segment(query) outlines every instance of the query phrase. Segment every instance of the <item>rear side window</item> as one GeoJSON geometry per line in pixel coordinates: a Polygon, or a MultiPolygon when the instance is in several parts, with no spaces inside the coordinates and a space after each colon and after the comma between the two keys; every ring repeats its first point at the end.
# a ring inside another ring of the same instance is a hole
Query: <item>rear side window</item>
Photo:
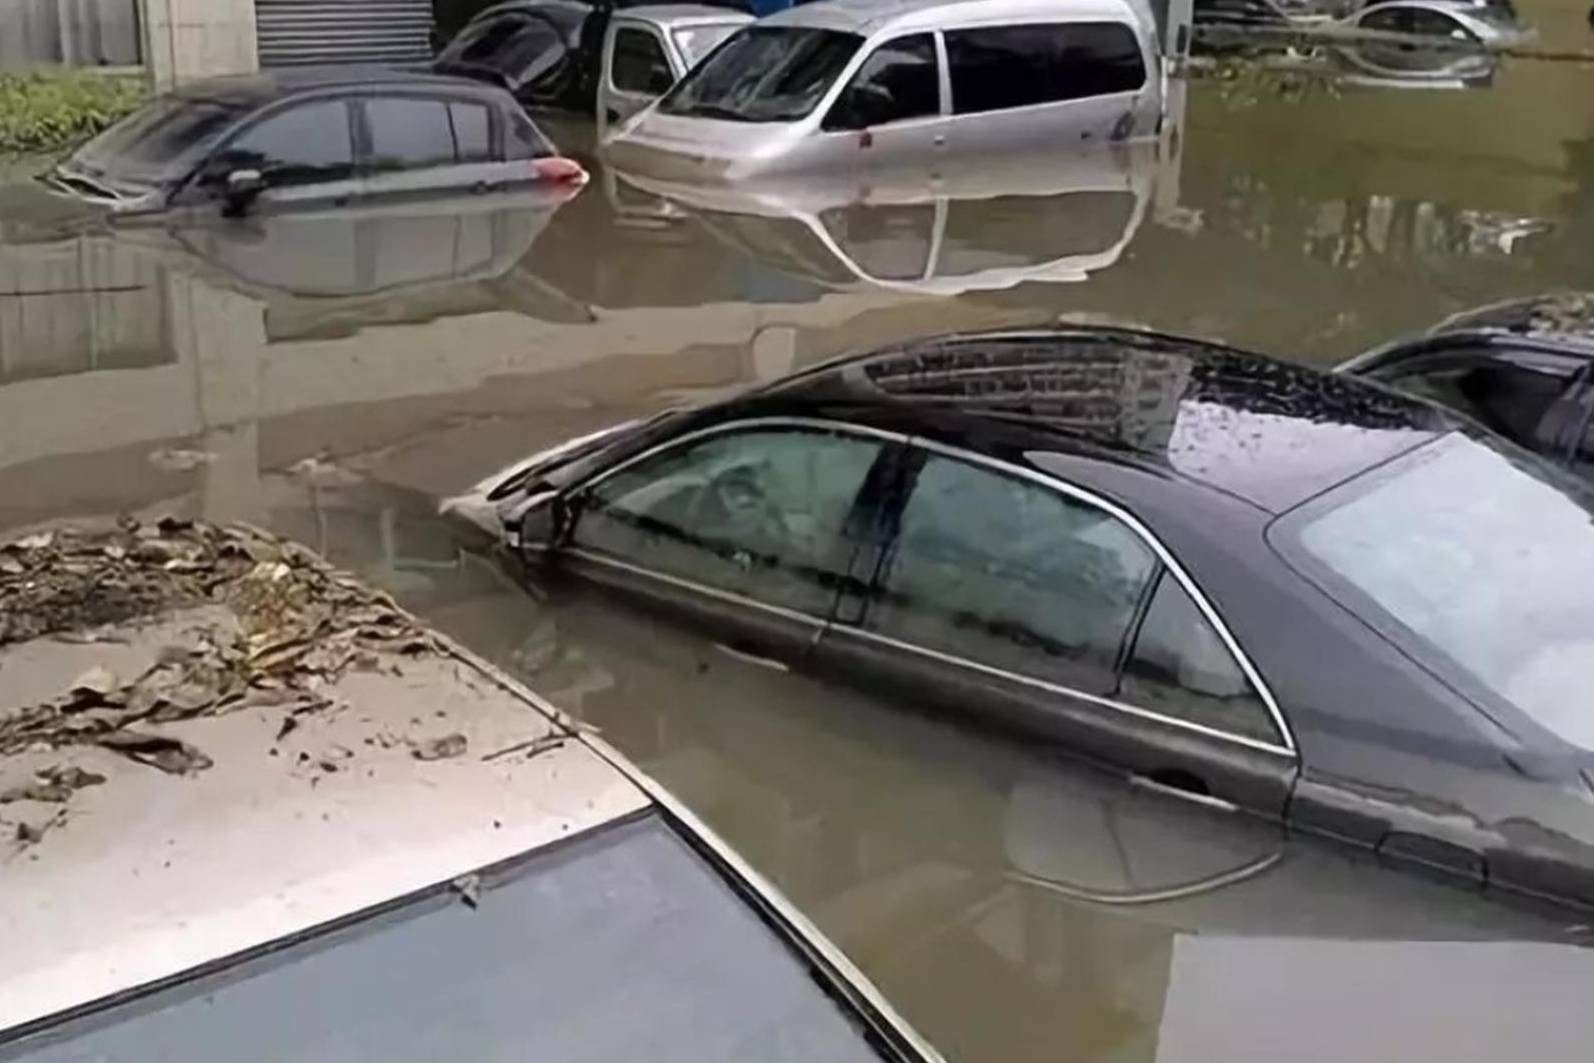
{"type": "Polygon", "coordinates": [[[456,157],[453,131],[448,105],[442,101],[416,98],[377,98],[366,100],[365,111],[371,142],[372,163],[378,167],[406,169],[453,163],[456,157]]]}
{"type": "Polygon", "coordinates": [[[624,91],[656,96],[668,91],[674,79],[661,44],[653,33],[640,29],[622,28],[616,32],[611,76],[614,88],[624,91]]]}
{"type": "Polygon", "coordinates": [[[516,109],[508,115],[507,130],[505,138],[505,157],[509,159],[530,159],[546,157],[555,154],[554,148],[528,116],[516,109]]]}
{"type": "Polygon", "coordinates": [[[1106,512],[1035,483],[946,457],[928,457],[905,508],[882,582],[882,591],[865,622],[870,629],[895,639],[1015,673],[1093,693],[1112,692],[1119,658],[1140,601],[1157,568],[1156,557],[1134,531],[1106,512]]]}
{"type": "Polygon", "coordinates": [[[954,114],[975,114],[1131,91],[1145,83],[1145,69],[1136,35],[1128,26],[1118,23],[1069,23],[986,27],[950,31],[946,35],[954,114]]]}
{"type": "Polygon", "coordinates": [[[888,42],[879,47],[865,60],[824,120],[826,130],[857,130],[898,121],[940,114],[939,74],[933,38],[928,34],[918,34],[888,42]]]}
{"type": "Polygon", "coordinates": [[[1270,714],[1224,642],[1176,578],[1163,571],[1122,676],[1119,697],[1131,705],[1233,734],[1273,743],[1280,741],[1270,714]]]}

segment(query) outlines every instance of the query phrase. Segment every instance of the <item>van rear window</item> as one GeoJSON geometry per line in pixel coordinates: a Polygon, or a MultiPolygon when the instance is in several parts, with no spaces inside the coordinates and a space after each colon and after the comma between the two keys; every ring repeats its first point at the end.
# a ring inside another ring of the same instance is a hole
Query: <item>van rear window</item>
{"type": "Polygon", "coordinates": [[[950,31],[945,34],[954,114],[975,114],[1133,91],[1145,84],[1146,71],[1139,43],[1134,31],[1123,23],[1072,23],[993,26],[950,31]]]}

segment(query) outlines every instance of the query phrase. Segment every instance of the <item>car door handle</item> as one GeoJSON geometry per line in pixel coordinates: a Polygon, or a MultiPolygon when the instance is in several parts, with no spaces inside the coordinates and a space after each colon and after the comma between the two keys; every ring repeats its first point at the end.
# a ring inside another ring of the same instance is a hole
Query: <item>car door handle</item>
{"type": "Polygon", "coordinates": [[[933,144],[938,147],[944,146],[946,142],[946,138],[944,134],[936,134],[933,138],[933,144]]]}
{"type": "Polygon", "coordinates": [[[1129,781],[1133,787],[1177,798],[1214,810],[1226,812],[1238,812],[1238,806],[1223,799],[1136,773],[1131,775],[1129,781]]]}
{"type": "Polygon", "coordinates": [[[713,645],[715,649],[736,660],[775,671],[786,672],[790,670],[789,666],[784,662],[730,646],[716,641],[713,645]]]}

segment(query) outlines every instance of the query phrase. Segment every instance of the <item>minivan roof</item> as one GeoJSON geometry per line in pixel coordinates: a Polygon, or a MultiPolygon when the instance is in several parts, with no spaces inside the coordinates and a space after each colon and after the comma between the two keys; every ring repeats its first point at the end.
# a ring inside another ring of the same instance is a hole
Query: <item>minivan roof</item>
{"type": "Polygon", "coordinates": [[[633,21],[644,22],[660,28],[671,28],[710,24],[726,24],[752,21],[751,16],[735,8],[702,4],[657,4],[617,10],[613,17],[615,21],[633,21]]]}
{"type": "Polygon", "coordinates": [[[759,25],[821,28],[867,36],[885,29],[937,28],[951,24],[976,24],[984,22],[1020,20],[1040,22],[1067,22],[1097,20],[1143,22],[1131,0],[938,0],[827,0],[821,3],[802,4],[760,20],[759,25]]]}

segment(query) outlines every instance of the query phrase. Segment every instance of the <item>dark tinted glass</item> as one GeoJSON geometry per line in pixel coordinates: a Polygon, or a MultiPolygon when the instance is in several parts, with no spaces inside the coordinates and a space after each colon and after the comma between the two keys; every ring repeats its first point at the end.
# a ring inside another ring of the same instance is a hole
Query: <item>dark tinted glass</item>
{"type": "Polygon", "coordinates": [[[927,33],[898,39],[882,45],[866,59],[825,119],[824,128],[831,130],[853,130],[940,113],[938,68],[933,38],[927,33]]]}
{"type": "Polygon", "coordinates": [[[276,183],[313,180],[344,175],[352,169],[353,153],[347,107],[342,100],[308,104],[279,113],[243,132],[220,152],[226,168],[248,166],[260,169],[276,183]]]}
{"type": "Polygon", "coordinates": [[[1118,659],[1137,605],[1156,569],[1155,556],[1136,534],[1107,513],[1035,483],[943,457],[930,456],[922,469],[902,517],[898,538],[887,561],[882,594],[869,613],[867,626],[887,636],[1021,674],[1097,693],[1112,691],[1118,659]]]}
{"type": "Polygon", "coordinates": [[[667,59],[660,43],[653,33],[644,30],[622,28],[615,35],[612,75],[613,84],[617,89],[654,96],[661,95],[671,87],[673,78],[667,59]]]}
{"type": "Polygon", "coordinates": [[[599,483],[588,495],[574,534],[576,545],[610,554],[645,568],[743,594],[763,602],[822,616],[829,612],[839,579],[851,559],[852,547],[843,541],[843,526],[869,470],[881,450],[879,442],[817,431],[771,430],[713,436],[649,458],[599,483]]]}
{"type": "Polygon", "coordinates": [[[989,27],[950,31],[946,38],[955,114],[981,113],[1135,90],[1144,83],[1145,72],[1136,37],[1128,27],[1113,23],[1072,23],[989,27]]]}
{"type": "Polygon", "coordinates": [[[756,26],[739,32],[686,75],[658,106],[663,113],[747,121],[795,121],[809,115],[864,42],[854,34],[812,28],[756,26]]]}
{"type": "Polygon", "coordinates": [[[372,161],[375,166],[387,168],[414,168],[453,163],[455,159],[454,139],[448,107],[443,101],[412,98],[375,98],[365,101],[365,111],[371,139],[372,161]]]}
{"type": "Polygon", "coordinates": [[[1269,742],[1280,741],[1267,710],[1217,632],[1175,578],[1163,572],[1121,680],[1119,698],[1132,705],[1234,734],[1269,742]]]}
{"type": "Polygon", "coordinates": [[[79,149],[72,158],[72,164],[93,175],[107,175],[135,181],[155,181],[184,177],[232,124],[242,118],[244,112],[227,106],[205,102],[164,99],[154,102],[106,130],[79,149]]]}
{"type": "Polygon", "coordinates": [[[518,110],[510,113],[506,135],[506,159],[530,159],[550,156],[555,153],[554,148],[528,116],[518,110]]]}
{"type": "Polygon", "coordinates": [[[820,216],[821,223],[843,253],[868,277],[883,280],[905,281],[922,279],[925,275],[934,239],[936,214],[934,205],[875,205],[855,203],[848,206],[826,210],[820,216]]]}
{"type": "Polygon", "coordinates": [[[1008,196],[950,201],[936,273],[940,276],[962,276],[993,269],[1035,266],[1068,258],[1103,254],[1127,238],[1137,199],[1131,192],[1092,191],[1066,194],[1052,197],[1008,196]]]}
{"type": "Polygon", "coordinates": [[[1548,438],[1548,419],[1567,390],[1570,376],[1500,359],[1485,349],[1473,354],[1458,354],[1439,360],[1427,360],[1411,369],[1399,364],[1368,374],[1401,389],[1457,410],[1523,446],[1539,449],[1554,441],[1548,438]]]}
{"type": "Polygon", "coordinates": [[[449,104],[449,112],[459,161],[490,161],[492,157],[489,110],[485,105],[460,103],[449,104]]]}
{"type": "Polygon", "coordinates": [[[139,1063],[216,1059],[219,1052],[235,1063],[306,1063],[342,1060],[425,1063],[441,1060],[534,1060],[538,1063],[645,1060],[661,1063],[878,1063],[879,1058],[852,1015],[838,1006],[806,963],[657,816],[599,830],[527,861],[506,875],[485,875],[477,904],[467,906],[451,893],[423,900],[330,940],[313,940],[241,966],[225,978],[179,988],[64,1030],[15,1058],[32,1063],[103,1060],[139,1063]]]}

